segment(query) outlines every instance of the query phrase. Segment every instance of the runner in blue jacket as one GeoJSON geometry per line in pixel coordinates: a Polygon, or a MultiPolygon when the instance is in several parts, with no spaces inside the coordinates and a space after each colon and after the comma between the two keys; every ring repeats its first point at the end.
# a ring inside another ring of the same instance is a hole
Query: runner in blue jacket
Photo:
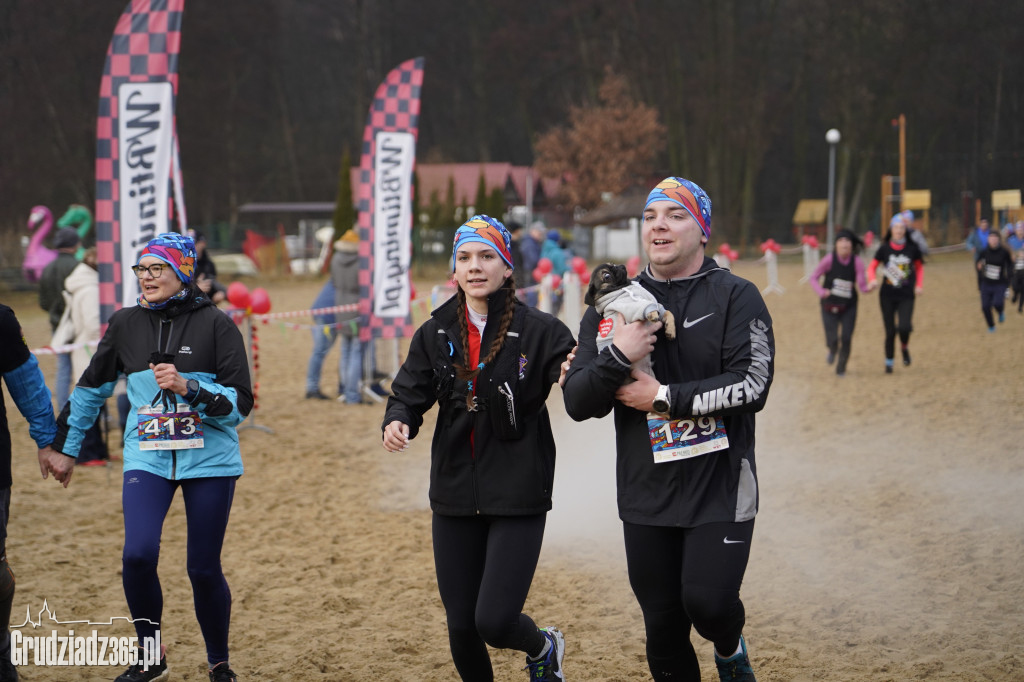
{"type": "MultiPolygon", "coordinates": [[[[215,682],[237,681],[227,662],[231,596],[219,561],[236,482],[243,468],[236,429],[254,405],[245,345],[237,326],[202,293],[193,282],[196,255],[192,238],[168,232],[149,241],[134,268],[142,291],[137,305],[114,312],[96,352],[60,416],[53,448],[72,458],[78,455],[84,431],[91,425],[105,400],[112,394],[119,375],[125,374],[131,407],[124,436],[123,504],[125,528],[123,559],[123,587],[141,645],[155,642],[164,604],[157,569],[162,525],[176,489],[181,488],[186,510],[188,537],[188,571],[193,588],[196,613],[206,644],[210,678],[215,682]]],[[[161,651],[157,665],[132,665],[117,682],[144,682],[167,679],[166,659],[161,651]]]]}
{"type": "MultiPolygon", "coordinates": [[[[30,436],[37,446],[40,469],[45,479],[51,470],[51,461],[63,458],[50,447],[56,431],[51,395],[37,361],[25,342],[21,326],[12,309],[0,303],[0,374],[10,396],[18,410],[28,423],[30,436]]],[[[6,552],[7,528],[10,516],[12,443],[4,396],[0,391],[0,629],[0,680],[17,682],[18,672],[12,661],[9,625],[15,591],[15,577],[9,565],[6,552]]],[[[66,488],[73,470],[69,470],[57,478],[66,488]]]]}

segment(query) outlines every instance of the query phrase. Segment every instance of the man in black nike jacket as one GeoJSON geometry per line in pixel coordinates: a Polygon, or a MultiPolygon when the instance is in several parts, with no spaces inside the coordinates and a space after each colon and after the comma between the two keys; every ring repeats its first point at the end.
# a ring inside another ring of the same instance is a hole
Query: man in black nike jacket
{"type": "Polygon", "coordinates": [[[575,421],[604,416],[613,410],[616,428],[618,509],[623,525],[630,582],[645,617],[648,665],[655,681],[700,681],[699,663],[690,641],[691,627],[714,644],[720,679],[747,682],[755,680],[742,635],[745,616],[739,590],[748,560],[759,496],[754,455],[755,413],[764,407],[773,375],[774,343],[771,319],[758,289],[704,256],[711,225],[711,201],[699,185],[681,178],[669,177],[649,194],[642,220],[642,242],[650,265],[636,278],[676,317],[676,337],[673,341],[658,333],[661,323],[638,322],[617,328],[613,344],[598,354],[596,338],[613,326],[590,307],[581,321],[578,348],[564,379],[563,394],[567,411],[575,421]],[[631,364],[649,354],[655,377],[631,369],[631,364]]]}

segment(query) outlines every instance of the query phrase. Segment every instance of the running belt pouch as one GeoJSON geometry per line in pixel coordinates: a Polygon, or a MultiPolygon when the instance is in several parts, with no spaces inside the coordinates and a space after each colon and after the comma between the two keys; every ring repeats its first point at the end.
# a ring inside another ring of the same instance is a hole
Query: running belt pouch
{"type": "Polygon", "coordinates": [[[831,303],[825,302],[823,304],[826,311],[834,315],[838,315],[844,313],[848,305],[841,303],[831,303]]]}

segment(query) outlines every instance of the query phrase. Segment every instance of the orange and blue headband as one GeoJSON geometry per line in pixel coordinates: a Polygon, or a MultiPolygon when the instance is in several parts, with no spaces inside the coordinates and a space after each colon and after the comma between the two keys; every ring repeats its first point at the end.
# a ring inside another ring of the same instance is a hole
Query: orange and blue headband
{"type": "Polygon", "coordinates": [[[494,248],[509,267],[514,268],[510,249],[511,241],[510,233],[500,221],[483,214],[475,215],[458,228],[455,234],[452,254],[454,258],[460,246],[469,242],[478,242],[486,244],[494,248]]]}
{"type": "Polygon", "coordinates": [[[710,240],[712,202],[704,190],[699,186],[691,181],[678,177],[671,176],[661,181],[649,194],[644,208],[645,212],[652,203],[660,201],[669,201],[683,207],[697,222],[706,238],[710,240]]]}

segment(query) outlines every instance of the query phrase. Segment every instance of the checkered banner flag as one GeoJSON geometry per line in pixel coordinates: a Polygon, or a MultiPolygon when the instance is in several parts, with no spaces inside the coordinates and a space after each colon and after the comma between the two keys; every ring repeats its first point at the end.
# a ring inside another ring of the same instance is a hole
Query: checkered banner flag
{"type": "Polygon", "coordinates": [[[362,340],[411,336],[412,328],[410,293],[410,279],[413,179],[424,59],[416,58],[401,64],[392,70],[378,88],[370,109],[364,134],[357,187],[360,270],[360,315],[370,323],[361,327],[360,336],[362,340]]]}
{"type": "Polygon", "coordinates": [[[100,313],[102,324],[120,307],[134,305],[139,294],[136,279],[130,270],[144,245],[157,234],[173,230],[172,215],[177,216],[179,232],[186,229],[174,113],[178,80],[177,71],[184,0],[131,0],[116,24],[101,79],[97,129],[96,184],[96,224],[100,287],[100,313]]]}

